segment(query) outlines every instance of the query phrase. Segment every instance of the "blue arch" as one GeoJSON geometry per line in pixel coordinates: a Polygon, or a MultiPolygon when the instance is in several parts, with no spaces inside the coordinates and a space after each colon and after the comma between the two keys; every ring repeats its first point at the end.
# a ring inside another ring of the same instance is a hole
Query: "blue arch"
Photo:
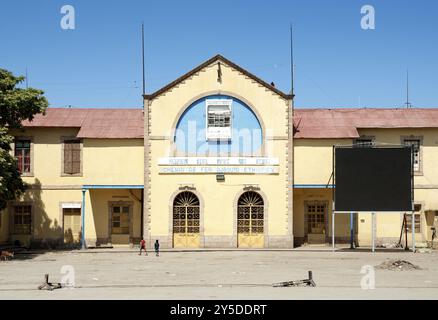
{"type": "Polygon", "coordinates": [[[208,154],[238,154],[242,156],[251,156],[259,153],[262,146],[263,138],[262,127],[257,117],[250,107],[240,100],[231,96],[225,95],[211,95],[202,98],[191,104],[183,113],[177,123],[174,140],[178,154],[196,155],[200,156],[208,154]],[[230,141],[207,141],[206,136],[206,99],[221,99],[232,100],[232,136],[230,141]]]}

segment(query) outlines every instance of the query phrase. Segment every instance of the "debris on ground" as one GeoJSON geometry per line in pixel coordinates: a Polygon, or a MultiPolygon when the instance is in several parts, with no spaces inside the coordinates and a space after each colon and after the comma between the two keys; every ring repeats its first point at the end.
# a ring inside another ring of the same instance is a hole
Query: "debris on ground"
{"type": "Polygon", "coordinates": [[[62,284],[60,283],[52,283],[48,282],[49,276],[48,274],[45,274],[45,280],[42,285],[41,285],[37,288],[40,290],[46,290],[53,291],[54,289],[58,289],[62,288],[62,284]]]}
{"type": "Polygon", "coordinates": [[[308,273],[309,277],[308,279],[292,281],[283,282],[277,283],[275,283],[271,286],[276,287],[294,287],[303,286],[316,287],[316,285],[314,281],[313,280],[313,276],[312,271],[309,271],[308,273]]]}
{"type": "Polygon", "coordinates": [[[389,249],[394,249],[399,247],[397,243],[393,242],[389,243],[383,243],[379,246],[378,247],[389,249]]]}
{"type": "Polygon", "coordinates": [[[421,249],[416,249],[415,253],[416,252],[417,253],[421,253],[425,254],[423,253],[429,254],[433,252],[433,250],[429,248],[419,248],[421,249]]]}
{"type": "Polygon", "coordinates": [[[420,267],[413,264],[408,261],[402,260],[389,260],[384,262],[377,266],[375,267],[378,269],[396,271],[406,271],[417,270],[421,270],[421,268],[420,267]]]}

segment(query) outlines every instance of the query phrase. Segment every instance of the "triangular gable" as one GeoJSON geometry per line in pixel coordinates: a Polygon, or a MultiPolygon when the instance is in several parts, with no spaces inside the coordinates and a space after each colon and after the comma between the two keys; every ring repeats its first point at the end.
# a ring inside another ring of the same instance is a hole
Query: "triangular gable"
{"type": "Polygon", "coordinates": [[[180,83],[194,75],[203,69],[218,61],[222,62],[232,68],[238,71],[270,90],[287,100],[291,100],[293,97],[293,95],[287,94],[279,90],[241,67],[219,54],[218,54],[187,73],[180,77],[153,93],[144,95],[144,99],[152,100],[176,86],[180,83]]]}

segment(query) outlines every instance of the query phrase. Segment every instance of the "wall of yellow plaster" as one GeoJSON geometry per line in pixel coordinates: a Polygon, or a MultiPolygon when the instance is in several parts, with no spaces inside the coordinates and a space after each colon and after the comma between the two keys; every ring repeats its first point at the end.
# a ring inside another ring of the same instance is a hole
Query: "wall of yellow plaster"
{"type": "Polygon", "coordinates": [[[142,139],[84,139],[84,184],[112,185],[143,185],[144,181],[144,148],[142,139]]]}
{"type": "MultiPolygon", "coordinates": [[[[83,139],[82,160],[82,176],[62,176],[62,137],[75,137],[78,132],[78,128],[27,128],[22,130],[13,131],[14,136],[31,137],[33,141],[32,150],[32,156],[33,176],[23,176],[23,180],[31,186],[21,201],[32,201],[34,206],[34,239],[56,239],[62,237],[62,228],[60,202],[82,202],[81,185],[144,185],[144,148],[142,139],[83,139]]],[[[127,196],[129,200],[134,202],[134,237],[140,237],[141,231],[141,207],[137,200],[133,201],[131,196],[127,190],[94,190],[87,192],[86,203],[86,238],[94,241],[99,238],[104,238],[108,236],[108,201],[116,201],[118,195],[127,196]],[[96,195],[90,198],[90,194],[96,195]]],[[[1,214],[0,242],[17,239],[26,243],[30,237],[26,236],[9,236],[9,210],[1,214]]],[[[134,190],[137,197],[141,198],[140,190],[134,190]]]]}
{"type": "MultiPolygon", "coordinates": [[[[280,158],[279,174],[271,175],[239,175],[227,174],[225,183],[216,183],[216,175],[212,174],[180,175],[158,174],[158,158],[165,155],[166,145],[161,141],[151,141],[152,170],[151,175],[151,181],[152,185],[150,197],[151,209],[151,234],[158,236],[167,236],[169,232],[170,215],[169,206],[172,202],[172,195],[177,192],[180,185],[193,185],[204,200],[204,236],[233,235],[233,206],[236,196],[243,188],[245,184],[259,185],[261,190],[266,196],[268,200],[268,229],[270,235],[287,235],[287,210],[286,187],[285,178],[286,174],[285,157],[280,158]]],[[[276,141],[274,149],[285,149],[286,141],[276,141]]]]}
{"type": "Polygon", "coordinates": [[[59,239],[63,237],[62,208],[61,204],[67,202],[74,202],[81,203],[81,190],[49,190],[33,189],[28,191],[19,199],[15,202],[28,202],[32,204],[33,218],[33,228],[34,232],[32,237],[25,235],[9,235],[9,213],[8,209],[3,216],[2,226],[5,232],[3,241],[10,240],[12,241],[19,240],[23,243],[28,243],[31,238],[36,239],[59,239]]]}
{"type": "MultiPolygon", "coordinates": [[[[141,199],[141,190],[132,190],[135,197],[130,194],[129,190],[121,189],[115,189],[101,190],[88,190],[86,194],[85,217],[85,237],[88,243],[92,244],[98,239],[105,239],[109,237],[109,202],[117,202],[119,201],[132,202],[133,208],[133,237],[140,238],[141,234],[141,204],[136,198],[141,199]]],[[[17,201],[33,202],[33,213],[34,239],[59,239],[63,237],[62,209],[62,203],[82,203],[82,190],[33,190],[27,192],[22,198],[17,201]]],[[[26,244],[30,240],[30,236],[9,235],[9,215],[7,210],[2,216],[2,241],[13,240],[19,240],[26,244]]],[[[127,240],[126,244],[130,244],[127,240]]]]}
{"type": "Polygon", "coordinates": [[[423,159],[422,158],[423,165],[423,175],[419,176],[415,176],[415,185],[433,185],[438,186],[438,129],[429,129],[425,128],[423,129],[360,129],[359,131],[360,135],[375,136],[377,142],[387,144],[401,144],[401,136],[423,136],[423,142],[422,151],[423,159]]]}
{"type": "Polygon", "coordinates": [[[14,132],[15,136],[33,137],[33,156],[32,160],[34,177],[24,177],[23,180],[28,183],[32,184],[53,185],[78,185],[82,183],[82,177],[62,177],[61,175],[62,137],[76,137],[78,130],[77,128],[27,128],[27,129],[14,132]]]}
{"type": "Polygon", "coordinates": [[[222,83],[217,82],[217,62],[150,102],[150,111],[150,139],[151,179],[150,201],[151,211],[150,231],[153,236],[169,236],[170,218],[170,207],[172,203],[172,196],[178,189],[180,184],[193,184],[204,201],[204,215],[200,218],[204,220],[204,236],[231,236],[235,231],[233,218],[234,212],[234,202],[238,193],[243,190],[244,184],[258,184],[268,201],[268,222],[267,227],[270,236],[286,236],[288,220],[287,203],[287,145],[288,123],[287,118],[288,102],[276,94],[221,62],[222,76],[222,83]],[[287,140],[273,140],[264,144],[270,147],[269,157],[278,158],[280,162],[279,174],[271,175],[241,175],[226,174],[225,183],[217,183],[215,174],[172,175],[159,173],[158,158],[163,157],[169,157],[172,144],[171,139],[161,139],[171,135],[178,118],[184,109],[197,99],[210,94],[220,93],[228,95],[241,99],[254,109],[265,130],[264,135],[287,140]]]}
{"type": "MultiPolygon", "coordinates": [[[[135,197],[126,189],[95,189],[87,191],[86,195],[85,216],[86,222],[85,237],[90,244],[99,240],[105,241],[107,238],[110,244],[111,235],[109,232],[110,210],[109,202],[132,202],[133,208],[133,232],[132,236],[138,239],[141,235],[141,203],[136,199],[141,199],[141,190],[131,190],[135,197]]],[[[128,240],[125,244],[129,244],[128,240]]]]}
{"type": "MultiPolygon", "coordinates": [[[[332,189],[304,189],[296,188],[294,191],[294,237],[305,237],[305,201],[321,201],[327,203],[327,214],[326,218],[327,224],[326,231],[327,235],[332,236],[332,189]]],[[[350,216],[346,214],[337,214],[335,218],[335,237],[350,237],[350,216]]]]}
{"type": "Polygon", "coordinates": [[[332,172],[332,163],[333,145],[346,145],[351,144],[351,140],[345,139],[294,139],[294,185],[323,185],[332,184],[332,180],[330,180],[332,172]]]}
{"type": "MultiPolygon", "coordinates": [[[[421,220],[422,226],[422,232],[416,238],[418,242],[430,241],[431,235],[430,225],[426,218],[426,210],[438,210],[438,129],[394,129],[359,129],[359,135],[364,136],[373,136],[378,143],[383,144],[400,145],[402,136],[423,137],[423,143],[421,152],[422,158],[422,175],[415,175],[414,180],[415,185],[414,194],[415,203],[422,204],[421,220]]],[[[332,169],[332,145],[349,145],[353,144],[353,139],[294,139],[294,185],[323,185],[328,184],[332,169]]],[[[393,214],[377,214],[376,219],[377,238],[398,239],[400,234],[401,222],[400,212],[393,214]]],[[[371,244],[371,213],[360,213],[358,222],[360,244],[365,245],[371,244]]],[[[303,207],[300,202],[302,195],[296,188],[294,192],[294,234],[300,237],[304,230],[299,226],[304,224],[302,211],[303,207]]]]}
{"type": "Polygon", "coordinates": [[[79,129],[71,128],[28,128],[13,133],[17,136],[33,137],[33,177],[23,177],[24,181],[31,184],[40,184],[44,186],[77,186],[85,184],[104,185],[116,184],[119,185],[142,185],[144,182],[144,164],[143,160],[144,148],[142,139],[83,139],[83,149],[82,154],[83,164],[83,172],[82,176],[62,176],[61,161],[62,163],[62,137],[75,137],[79,129]]]}

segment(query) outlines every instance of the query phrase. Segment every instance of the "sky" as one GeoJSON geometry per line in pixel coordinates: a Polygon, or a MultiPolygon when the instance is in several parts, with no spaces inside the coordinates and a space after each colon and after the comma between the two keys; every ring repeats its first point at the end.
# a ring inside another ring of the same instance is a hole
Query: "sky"
{"type": "Polygon", "coordinates": [[[51,107],[141,108],[142,101],[141,22],[145,23],[146,93],[152,93],[213,56],[219,53],[269,83],[273,81],[280,90],[290,93],[290,22],[294,30],[295,106],[302,108],[330,107],[357,108],[403,107],[406,100],[406,73],[409,68],[410,101],[415,108],[438,107],[438,1],[434,0],[246,0],[188,0],[184,1],[108,0],[16,0],[12,1],[0,0],[0,68],[8,69],[16,75],[25,75],[27,70],[29,86],[44,90],[51,107]],[[375,29],[363,29],[361,8],[365,5],[372,5],[375,11],[375,29]],[[73,30],[61,29],[61,21],[65,15],[60,10],[65,5],[73,5],[75,17],[73,30]]]}

